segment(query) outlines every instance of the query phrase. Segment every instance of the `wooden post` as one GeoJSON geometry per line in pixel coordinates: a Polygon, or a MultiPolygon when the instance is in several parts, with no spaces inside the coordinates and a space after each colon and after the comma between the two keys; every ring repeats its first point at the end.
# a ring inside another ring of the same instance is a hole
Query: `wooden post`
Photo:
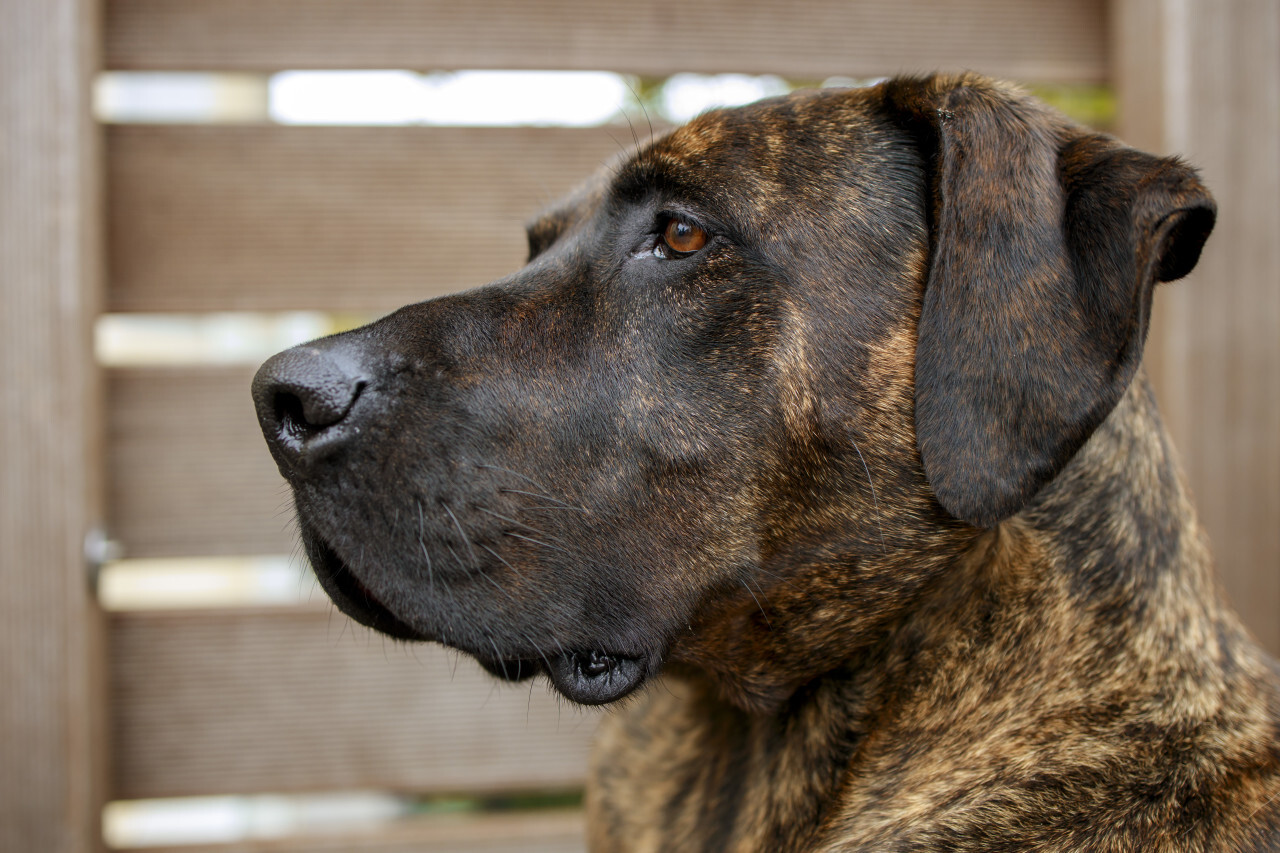
{"type": "Polygon", "coordinates": [[[0,0],[0,402],[0,714],[0,850],[57,853],[99,850],[104,771],[102,665],[104,630],[86,575],[85,536],[100,515],[99,397],[91,347],[91,324],[100,300],[101,271],[98,132],[91,115],[90,94],[99,41],[99,11],[95,0],[0,0]]]}
{"type": "Polygon", "coordinates": [[[1183,156],[1201,170],[1219,205],[1218,225],[1194,274],[1187,280],[1160,288],[1147,354],[1162,411],[1178,445],[1227,595],[1255,634],[1273,654],[1280,654],[1280,100],[1280,5],[1273,0],[1115,0],[1113,7],[1113,70],[1120,106],[1119,135],[1137,147],[1183,156]]]}

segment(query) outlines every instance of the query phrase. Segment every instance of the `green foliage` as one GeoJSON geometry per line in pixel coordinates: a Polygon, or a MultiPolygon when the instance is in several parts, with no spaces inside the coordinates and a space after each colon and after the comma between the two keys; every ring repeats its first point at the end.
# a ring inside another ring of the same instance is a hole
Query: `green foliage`
{"type": "Polygon", "coordinates": [[[1032,84],[1027,87],[1033,94],[1072,118],[1101,131],[1110,132],[1114,130],[1117,113],[1115,93],[1109,86],[1093,84],[1032,84]]]}

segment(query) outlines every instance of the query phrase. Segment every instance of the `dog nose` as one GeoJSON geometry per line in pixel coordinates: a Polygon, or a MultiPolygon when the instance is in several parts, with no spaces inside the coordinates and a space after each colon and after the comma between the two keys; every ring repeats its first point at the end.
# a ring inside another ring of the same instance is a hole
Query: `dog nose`
{"type": "Polygon", "coordinates": [[[355,433],[348,416],[368,381],[358,362],[345,353],[309,344],[292,348],[274,356],[262,365],[253,380],[252,393],[261,427],[277,463],[283,468],[314,460],[337,448],[355,433]]]}

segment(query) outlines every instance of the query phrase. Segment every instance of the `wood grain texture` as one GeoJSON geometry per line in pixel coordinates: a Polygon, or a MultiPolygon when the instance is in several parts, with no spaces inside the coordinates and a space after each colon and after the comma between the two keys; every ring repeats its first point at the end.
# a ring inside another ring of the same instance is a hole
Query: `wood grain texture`
{"type": "Polygon", "coordinates": [[[112,789],[120,799],[232,793],[338,790],[393,790],[434,793],[573,788],[583,783],[588,745],[598,717],[558,702],[542,681],[508,686],[483,673],[475,662],[454,657],[435,645],[407,646],[380,636],[323,607],[232,611],[116,613],[110,618],[112,738],[117,750],[112,789]]]}
{"type": "Polygon", "coordinates": [[[153,557],[272,554],[291,553],[296,543],[292,502],[287,484],[279,475],[259,429],[249,391],[254,366],[222,368],[154,368],[108,371],[108,505],[110,533],[122,544],[125,557],[153,557]]]}
{"type": "Polygon", "coordinates": [[[1241,0],[1226,6],[1206,0],[1120,0],[1116,5],[1115,33],[1122,136],[1140,147],[1182,155],[1201,170],[1220,207],[1217,226],[1193,275],[1160,291],[1148,353],[1162,409],[1181,454],[1226,592],[1251,629],[1274,655],[1280,651],[1280,383],[1280,204],[1280,7],[1270,0],[1241,0]]]}
{"type": "Polygon", "coordinates": [[[834,74],[861,76],[965,68],[1023,80],[1102,81],[1107,74],[1105,0],[860,0],[809,0],[801,6],[765,0],[705,0],[696,4],[659,0],[641,5],[591,0],[449,2],[435,0],[107,0],[106,63],[111,69],[272,70],[296,68],[409,68],[425,70],[471,68],[606,69],[660,76],[679,71],[772,73],[819,80],[834,74]]]}
{"type": "Polygon", "coordinates": [[[633,143],[629,130],[150,126],[108,127],[109,306],[117,311],[293,310],[297,309],[384,310],[486,282],[519,269],[528,253],[523,224],[633,143]]]}
{"type": "Polygon", "coordinates": [[[99,849],[99,811],[104,795],[103,711],[100,656],[104,634],[88,583],[83,538],[99,513],[98,394],[88,331],[100,299],[101,263],[96,129],[89,119],[88,87],[96,64],[96,7],[87,0],[0,3],[0,260],[0,447],[5,448],[0,474],[0,567],[0,850],[68,853],[99,849]]]}
{"type": "Polygon", "coordinates": [[[335,834],[321,838],[312,836],[250,841],[220,845],[198,845],[167,848],[148,848],[146,853],[350,853],[355,850],[364,853],[585,853],[584,820],[580,810],[550,813],[449,816],[425,818],[367,833],[335,834]]]}

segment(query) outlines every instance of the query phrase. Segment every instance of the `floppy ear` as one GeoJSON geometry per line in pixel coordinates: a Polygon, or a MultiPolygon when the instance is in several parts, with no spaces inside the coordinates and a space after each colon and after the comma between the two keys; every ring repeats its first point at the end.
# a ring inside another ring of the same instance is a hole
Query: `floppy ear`
{"type": "Polygon", "coordinates": [[[918,332],[914,419],[925,472],[941,505],[957,518],[986,528],[1019,511],[1070,459],[1122,397],[1140,363],[1155,282],[1177,279],[1192,270],[1215,220],[1215,205],[1194,172],[1176,160],[1144,154],[1073,124],[1034,101],[973,77],[890,81],[884,90],[889,111],[918,139],[929,166],[931,258],[918,332]]]}

